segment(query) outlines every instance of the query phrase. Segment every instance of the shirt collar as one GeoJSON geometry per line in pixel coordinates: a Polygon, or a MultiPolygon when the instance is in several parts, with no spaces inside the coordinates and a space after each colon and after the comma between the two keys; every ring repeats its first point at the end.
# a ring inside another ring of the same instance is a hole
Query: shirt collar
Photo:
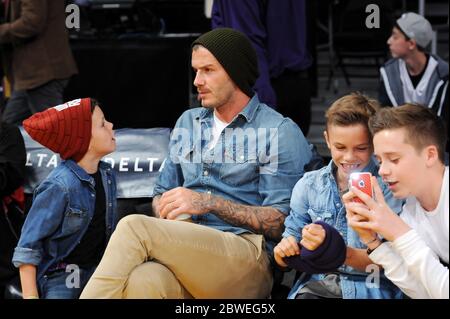
{"type": "MultiPolygon", "coordinates": [[[[255,116],[260,103],[258,96],[255,94],[242,111],[238,113],[237,117],[242,116],[247,122],[251,122],[254,118],[255,116]]],[[[202,121],[208,118],[212,118],[213,114],[213,109],[209,108],[205,108],[203,107],[201,111],[197,117],[195,118],[202,120],[202,121]]]]}
{"type": "Polygon", "coordinates": [[[74,161],[72,159],[68,159],[68,160],[63,161],[62,165],[63,164],[67,166],[80,180],[85,181],[91,184],[94,184],[94,178],[91,176],[81,167],[74,161]]]}

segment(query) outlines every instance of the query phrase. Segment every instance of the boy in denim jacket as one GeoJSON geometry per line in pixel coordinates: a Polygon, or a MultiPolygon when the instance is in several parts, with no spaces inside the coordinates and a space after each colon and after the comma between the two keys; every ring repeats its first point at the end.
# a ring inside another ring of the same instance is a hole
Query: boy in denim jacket
{"type": "Polygon", "coordinates": [[[116,146],[113,129],[113,124],[105,120],[103,113],[97,101],[89,98],[84,98],[65,103],[36,114],[24,121],[24,127],[31,137],[54,152],[59,153],[63,160],[35,190],[32,206],[25,221],[20,239],[13,256],[13,264],[20,269],[23,298],[77,298],[102,257],[107,242],[116,225],[116,188],[115,177],[110,166],[100,161],[102,157],[114,151],[116,146]]]}
{"type": "MultiPolygon", "coordinates": [[[[280,267],[287,267],[288,260],[284,257],[301,255],[303,250],[315,251],[325,241],[325,230],[319,223],[325,223],[332,226],[339,232],[347,246],[344,265],[325,273],[303,274],[295,284],[288,298],[303,299],[341,298],[347,299],[374,298],[401,298],[401,292],[383,276],[379,276],[381,270],[371,262],[367,255],[366,245],[361,243],[357,234],[347,225],[346,214],[341,195],[347,192],[350,173],[357,171],[370,172],[377,177],[377,168],[372,156],[373,151],[372,140],[368,126],[368,120],[379,108],[378,102],[359,94],[352,94],[343,97],[334,102],[326,113],[327,123],[324,136],[331,153],[332,159],[329,165],[319,170],[307,173],[297,182],[292,193],[290,214],[285,221],[285,230],[282,241],[274,248],[275,260],[280,267]]],[[[387,203],[398,213],[401,207],[401,201],[396,201],[386,186],[381,183],[387,203]]]]}

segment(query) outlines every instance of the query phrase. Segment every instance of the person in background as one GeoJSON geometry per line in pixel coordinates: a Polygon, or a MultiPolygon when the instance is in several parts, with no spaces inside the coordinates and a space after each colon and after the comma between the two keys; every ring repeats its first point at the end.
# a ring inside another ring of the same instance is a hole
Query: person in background
{"type": "Polygon", "coordinates": [[[255,83],[255,90],[260,97],[261,101],[273,107],[283,115],[292,119],[301,129],[304,135],[308,135],[311,117],[310,81],[308,75],[308,70],[312,64],[312,57],[309,52],[307,43],[308,39],[306,5],[306,0],[242,0],[238,1],[230,0],[215,0],[212,9],[212,28],[227,27],[241,31],[248,36],[257,53],[260,76],[255,83]]]}
{"type": "Polygon", "coordinates": [[[0,121],[0,300],[4,295],[5,287],[16,277],[18,277],[18,272],[11,262],[13,253],[18,241],[24,220],[23,209],[24,200],[23,185],[25,178],[25,173],[26,152],[23,138],[18,128],[14,126],[0,121]]]}
{"type": "Polygon", "coordinates": [[[3,111],[3,121],[10,124],[19,125],[31,115],[44,110],[52,105],[60,105],[63,101],[63,91],[70,77],[77,73],[77,68],[70,49],[67,29],[65,25],[65,8],[64,1],[40,0],[3,0],[4,12],[4,22],[0,24],[0,44],[3,69],[9,84],[12,88],[12,93],[3,111]]]}
{"type": "MultiPolygon", "coordinates": [[[[422,16],[412,12],[404,13],[397,21],[387,42],[392,56],[380,70],[381,78],[379,92],[379,100],[382,106],[388,106],[397,107],[406,103],[419,104],[430,109],[448,124],[449,118],[448,90],[449,74],[449,65],[438,56],[428,52],[427,48],[433,37],[433,31],[430,22],[422,16]]],[[[446,149],[447,153],[449,147],[447,142],[446,149]]]]}

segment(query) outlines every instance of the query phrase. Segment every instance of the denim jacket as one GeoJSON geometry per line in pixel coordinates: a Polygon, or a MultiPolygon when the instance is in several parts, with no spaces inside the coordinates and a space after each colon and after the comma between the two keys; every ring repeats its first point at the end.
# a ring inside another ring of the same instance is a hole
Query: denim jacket
{"type": "MultiPolygon", "coordinates": [[[[215,147],[210,150],[208,144],[211,139],[213,123],[213,109],[197,108],[188,110],[179,118],[171,135],[169,146],[169,154],[154,189],[154,196],[159,195],[171,189],[181,186],[199,192],[206,192],[240,204],[256,206],[272,206],[287,215],[289,211],[289,205],[292,188],[304,173],[304,166],[310,161],[312,154],[309,146],[299,127],[290,119],[283,116],[259,101],[256,93],[246,106],[223,131],[215,147]]],[[[193,220],[197,223],[238,234],[250,231],[229,224],[212,213],[194,215],[193,220]]]]}
{"type": "MultiPolygon", "coordinates": [[[[341,234],[347,246],[360,249],[367,249],[353,229],[347,225],[346,212],[340,197],[338,187],[333,172],[337,168],[332,160],[329,165],[316,171],[306,173],[302,179],[295,185],[292,196],[290,214],[285,221],[285,230],[282,237],[294,236],[299,243],[301,239],[301,231],[303,227],[318,220],[326,222],[335,227],[341,234]]],[[[401,298],[402,294],[396,287],[381,274],[380,278],[379,287],[373,288],[366,284],[366,278],[369,283],[375,284],[374,280],[370,280],[367,273],[355,269],[349,266],[343,265],[338,269],[340,276],[340,285],[344,299],[382,299],[401,298]]],[[[378,174],[378,170],[373,158],[363,171],[372,173],[377,179],[387,203],[395,213],[400,214],[403,201],[395,199],[386,185],[382,181],[378,174]]],[[[295,298],[300,289],[310,280],[320,280],[324,278],[324,274],[302,275],[290,292],[288,298],[295,298]]]]}
{"type": "MultiPolygon", "coordinates": [[[[37,265],[37,281],[41,278],[50,267],[60,262],[73,251],[80,241],[88,228],[89,224],[93,217],[95,208],[95,184],[94,179],[72,160],[65,160],[49,174],[49,176],[35,189],[32,206],[25,221],[20,239],[13,255],[13,264],[18,267],[24,264],[37,265]]],[[[105,191],[106,203],[106,237],[108,241],[117,224],[116,201],[116,182],[114,173],[109,164],[100,161],[99,167],[105,191]]]]}

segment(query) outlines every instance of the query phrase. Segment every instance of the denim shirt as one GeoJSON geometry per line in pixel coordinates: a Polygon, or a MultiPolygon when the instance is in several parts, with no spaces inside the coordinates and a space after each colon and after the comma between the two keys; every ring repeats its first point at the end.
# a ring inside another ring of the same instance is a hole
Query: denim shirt
{"type": "MultiPolygon", "coordinates": [[[[50,267],[60,262],[72,252],[84,235],[94,214],[95,206],[95,180],[89,174],[72,160],[67,160],[60,163],[36,189],[34,193],[32,206],[25,221],[20,239],[13,255],[13,264],[18,267],[24,264],[37,265],[37,281],[41,278],[50,267]]],[[[114,173],[109,164],[100,161],[99,167],[105,192],[106,204],[106,238],[108,241],[117,224],[116,201],[116,182],[114,173]]]]}
{"type": "MultiPolygon", "coordinates": [[[[353,229],[347,225],[346,211],[339,194],[339,190],[333,172],[337,168],[332,160],[329,165],[316,171],[306,173],[302,179],[294,186],[291,202],[291,211],[285,222],[285,230],[282,237],[294,236],[299,243],[301,239],[301,231],[303,227],[318,220],[322,220],[335,227],[341,234],[347,246],[359,249],[367,249],[353,229]]],[[[344,264],[338,269],[340,276],[340,285],[344,299],[380,299],[402,298],[401,292],[380,272],[379,288],[370,288],[366,283],[366,278],[370,284],[376,282],[369,279],[367,273],[355,269],[344,264]]],[[[379,175],[377,166],[373,158],[363,171],[370,172],[376,177],[385,197],[386,202],[393,211],[399,214],[404,201],[395,199],[386,184],[383,183],[379,175]]],[[[289,294],[288,298],[294,299],[301,288],[310,280],[320,280],[324,278],[324,274],[304,275],[297,281],[289,294]]]]}
{"type": "MultiPolygon", "coordinates": [[[[222,132],[218,142],[212,150],[207,146],[211,139],[213,123],[213,109],[197,108],[188,110],[179,118],[171,135],[169,146],[169,154],[154,189],[154,196],[159,195],[171,189],[181,186],[199,192],[206,192],[240,204],[255,206],[272,206],[287,216],[289,212],[289,205],[292,188],[304,173],[304,166],[310,161],[312,154],[309,146],[299,127],[290,119],[283,116],[266,105],[260,102],[256,93],[246,106],[222,132]]],[[[193,221],[220,230],[241,234],[250,230],[227,223],[211,212],[201,215],[193,215],[193,221]]]]}

